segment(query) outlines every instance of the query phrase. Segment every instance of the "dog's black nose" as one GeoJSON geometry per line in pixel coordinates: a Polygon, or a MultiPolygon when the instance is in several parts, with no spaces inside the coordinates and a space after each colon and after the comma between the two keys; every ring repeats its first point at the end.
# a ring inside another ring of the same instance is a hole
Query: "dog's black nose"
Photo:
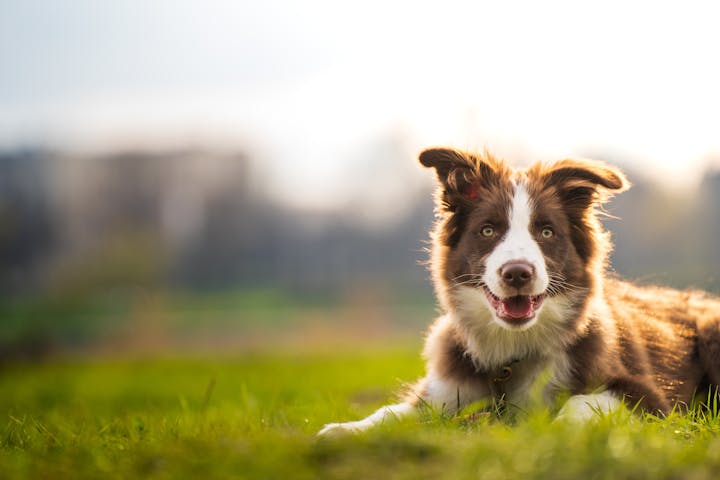
{"type": "Polygon", "coordinates": [[[519,289],[526,285],[532,280],[534,271],[533,267],[529,263],[522,261],[515,261],[507,263],[500,268],[500,276],[502,280],[507,286],[519,289]]]}

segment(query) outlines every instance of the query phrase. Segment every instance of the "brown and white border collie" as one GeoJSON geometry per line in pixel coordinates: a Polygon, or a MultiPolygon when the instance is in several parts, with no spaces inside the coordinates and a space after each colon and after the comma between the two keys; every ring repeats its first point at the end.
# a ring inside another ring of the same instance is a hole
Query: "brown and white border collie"
{"type": "Polygon", "coordinates": [[[406,416],[424,402],[451,411],[483,398],[504,398],[512,404],[525,404],[529,388],[541,371],[549,368],[553,376],[544,391],[549,402],[562,390],[572,395],[559,412],[561,418],[583,420],[618,407],[621,402],[663,415],[677,405],[687,405],[695,393],[720,385],[720,300],[702,292],[638,286],[606,275],[606,261],[611,244],[597,217],[597,208],[613,194],[630,186],[621,171],[600,162],[585,160],[563,160],[550,164],[536,164],[520,171],[487,153],[480,154],[435,147],[419,154],[420,164],[435,169],[439,183],[436,198],[437,221],[432,233],[431,272],[443,315],[431,325],[424,349],[428,371],[399,404],[385,406],[361,421],[327,424],[319,434],[364,430],[390,417],[406,416]]]}

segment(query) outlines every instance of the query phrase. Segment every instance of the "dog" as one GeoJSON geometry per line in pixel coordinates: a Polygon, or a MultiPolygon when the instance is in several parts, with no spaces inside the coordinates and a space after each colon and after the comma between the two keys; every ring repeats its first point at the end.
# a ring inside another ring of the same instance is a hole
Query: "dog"
{"type": "Polygon", "coordinates": [[[529,390],[542,371],[550,370],[550,379],[544,389],[544,399],[553,403],[562,392],[570,395],[557,417],[584,422],[599,413],[608,413],[622,405],[662,415],[689,404],[696,393],[720,386],[720,299],[700,291],[685,291],[636,285],[606,273],[611,241],[598,218],[602,204],[631,186],[622,171],[597,160],[567,159],[548,164],[536,163],[525,169],[515,169],[487,152],[476,153],[447,148],[430,148],[419,155],[421,165],[435,170],[438,182],[436,197],[436,222],[431,234],[430,270],[442,314],[430,327],[425,343],[426,375],[408,391],[400,403],[384,406],[363,420],[326,424],[319,434],[363,431],[391,417],[406,417],[426,403],[451,412],[481,399],[495,399],[518,405],[528,404],[529,390]]]}

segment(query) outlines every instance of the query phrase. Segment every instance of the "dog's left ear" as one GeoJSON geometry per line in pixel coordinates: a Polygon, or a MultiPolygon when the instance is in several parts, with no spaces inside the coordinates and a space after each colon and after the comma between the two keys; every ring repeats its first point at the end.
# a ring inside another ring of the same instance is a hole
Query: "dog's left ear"
{"type": "Polygon", "coordinates": [[[626,190],[630,187],[630,183],[621,171],[600,161],[577,159],[567,159],[556,162],[549,167],[544,175],[544,185],[555,187],[566,202],[571,202],[584,207],[605,202],[615,194],[626,190]]]}

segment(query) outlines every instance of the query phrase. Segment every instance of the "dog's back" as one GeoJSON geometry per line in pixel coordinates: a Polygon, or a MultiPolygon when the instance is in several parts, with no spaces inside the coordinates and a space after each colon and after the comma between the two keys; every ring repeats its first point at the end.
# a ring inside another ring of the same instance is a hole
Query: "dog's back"
{"type": "Polygon", "coordinates": [[[628,385],[623,389],[631,400],[644,401],[650,409],[666,412],[676,404],[687,405],[695,393],[702,393],[711,385],[720,385],[720,299],[699,291],[682,291],[658,287],[642,287],[626,282],[613,279],[604,281],[605,298],[610,308],[616,327],[618,342],[618,355],[609,355],[601,358],[617,358],[607,367],[624,370],[635,378],[642,379],[642,383],[649,392],[634,392],[628,385]]]}

